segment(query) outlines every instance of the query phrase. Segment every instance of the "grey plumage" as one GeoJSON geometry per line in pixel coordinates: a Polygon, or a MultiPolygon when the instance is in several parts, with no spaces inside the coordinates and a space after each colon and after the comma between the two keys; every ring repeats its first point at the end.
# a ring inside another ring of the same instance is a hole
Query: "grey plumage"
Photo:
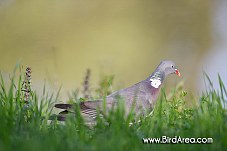
{"type": "MultiPolygon", "coordinates": [[[[180,72],[177,69],[174,62],[169,60],[165,60],[160,63],[156,69],[149,77],[142,81],[127,88],[123,89],[122,89],[111,94],[106,97],[106,105],[105,103],[107,113],[118,106],[118,101],[122,101],[125,105],[126,116],[127,115],[128,115],[133,106],[134,108],[134,112],[137,116],[142,114],[143,115],[145,114],[154,107],[156,101],[161,87],[165,79],[169,74],[173,74],[174,73],[180,76],[180,72]]],[[[97,114],[96,108],[97,110],[98,108],[101,113],[103,112],[103,100],[99,99],[101,100],[90,101],[86,101],[81,103],[80,106],[82,116],[92,118],[96,118],[97,114]]],[[[55,107],[57,108],[64,109],[71,112],[73,112],[69,110],[73,107],[71,104],[56,104],[55,107]]],[[[59,114],[58,120],[62,120],[61,119],[65,120],[65,114],[69,112],[64,111],[63,114],[59,114]]]]}

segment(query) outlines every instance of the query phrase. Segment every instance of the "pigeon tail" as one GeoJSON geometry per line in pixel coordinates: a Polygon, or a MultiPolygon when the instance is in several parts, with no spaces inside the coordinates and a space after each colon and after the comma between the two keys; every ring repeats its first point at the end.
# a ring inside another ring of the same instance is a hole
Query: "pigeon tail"
{"type": "MultiPolygon", "coordinates": [[[[100,108],[99,107],[95,101],[88,101],[86,102],[81,102],[79,106],[80,108],[81,115],[86,117],[94,119],[97,118],[98,114],[96,108],[100,108]]],[[[62,111],[58,114],[57,119],[61,121],[65,121],[66,118],[68,114],[73,113],[74,113],[76,112],[72,110],[73,106],[72,104],[65,104],[61,103],[59,104],[55,104],[55,107],[60,109],[64,109],[64,111],[62,111]]],[[[100,114],[99,115],[100,117],[104,117],[100,114]]],[[[100,102],[101,105],[101,101],[97,101],[100,102]]]]}
{"type": "Polygon", "coordinates": [[[64,110],[71,109],[72,108],[72,104],[66,104],[58,103],[60,104],[55,104],[55,107],[61,109],[66,109],[64,110]]]}

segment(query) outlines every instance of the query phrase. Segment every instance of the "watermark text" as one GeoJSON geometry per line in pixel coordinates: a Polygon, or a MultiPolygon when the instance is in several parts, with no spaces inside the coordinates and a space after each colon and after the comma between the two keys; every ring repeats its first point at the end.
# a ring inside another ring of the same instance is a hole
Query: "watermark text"
{"type": "Polygon", "coordinates": [[[159,138],[142,138],[142,142],[145,144],[209,144],[213,143],[213,138],[192,138],[194,137],[188,138],[184,138],[179,136],[171,137],[165,136],[163,136],[159,138]]]}

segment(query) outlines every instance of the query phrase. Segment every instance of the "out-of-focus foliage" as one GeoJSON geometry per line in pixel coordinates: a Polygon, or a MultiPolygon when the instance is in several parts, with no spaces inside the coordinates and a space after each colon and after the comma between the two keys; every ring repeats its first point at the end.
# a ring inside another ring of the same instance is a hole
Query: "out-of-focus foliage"
{"type": "MultiPolygon", "coordinates": [[[[101,74],[113,74],[117,75],[115,79],[119,87],[127,86],[136,82],[149,75],[154,69],[161,59],[173,59],[177,64],[185,78],[191,81],[195,80],[195,65],[198,64],[210,45],[211,41],[210,36],[210,20],[212,8],[212,4],[210,1],[196,0],[177,0],[165,1],[155,0],[147,1],[135,0],[115,1],[96,0],[92,1],[88,0],[69,0],[65,1],[27,0],[18,1],[14,0],[1,0],[0,5],[0,68],[7,73],[12,69],[16,62],[20,60],[22,64],[32,66],[34,73],[33,82],[39,84],[43,81],[40,77],[48,79],[48,82],[57,87],[63,83],[63,90],[69,90],[80,85],[80,81],[86,68],[91,68],[93,75],[93,80],[96,84],[101,74]]],[[[186,81],[188,87],[193,87],[193,82],[186,81]]],[[[172,78],[172,83],[176,83],[172,78]]]]}

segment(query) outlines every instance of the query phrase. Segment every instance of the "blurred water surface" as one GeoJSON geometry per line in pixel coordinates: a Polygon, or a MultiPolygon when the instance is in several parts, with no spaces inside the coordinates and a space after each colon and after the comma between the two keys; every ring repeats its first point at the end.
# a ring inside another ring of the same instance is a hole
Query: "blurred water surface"
{"type": "Polygon", "coordinates": [[[126,87],[139,81],[148,76],[162,59],[171,59],[175,61],[182,74],[182,79],[171,76],[168,80],[168,85],[174,85],[184,78],[186,87],[192,90],[198,86],[198,80],[196,80],[199,74],[198,67],[202,64],[202,60],[210,50],[214,41],[212,23],[215,10],[215,6],[213,1],[194,0],[179,0],[165,1],[153,0],[149,1],[139,0],[112,1],[98,0],[68,0],[64,1],[56,0],[23,0],[19,1],[13,0],[0,0],[0,68],[2,73],[6,76],[14,67],[19,60],[23,66],[32,66],[33,75],[33,87],[40,92],[45,78],[51,90],[59,88],[61,84],[63,88],[63,95],[81,85],[86,69],[90,68],[92,72],[91,82],[94,88],[102,74],[115,75],[115,89],[126,87]]]}
{"type": "MultiPolygon", "coordinates": [[[[210,48],[208,48],[208,52],[206,53],[199,69],[200,71],[202,67],[202,69],[209,75],[215,89],[219,89],[218,75],[219,73],[226,87],[227,85],[227,27],[227,1],[225,0],[218,0],[214,2],[211,19],[211,32],[212,44],[210,48]]],[[[204,90],[205,86],[202,79],[202,75],[200,75],[199,78],[198,87],[196,88],[204,90]]],[[[197,72],[201,73],[201,71],[197,72]]]]}

